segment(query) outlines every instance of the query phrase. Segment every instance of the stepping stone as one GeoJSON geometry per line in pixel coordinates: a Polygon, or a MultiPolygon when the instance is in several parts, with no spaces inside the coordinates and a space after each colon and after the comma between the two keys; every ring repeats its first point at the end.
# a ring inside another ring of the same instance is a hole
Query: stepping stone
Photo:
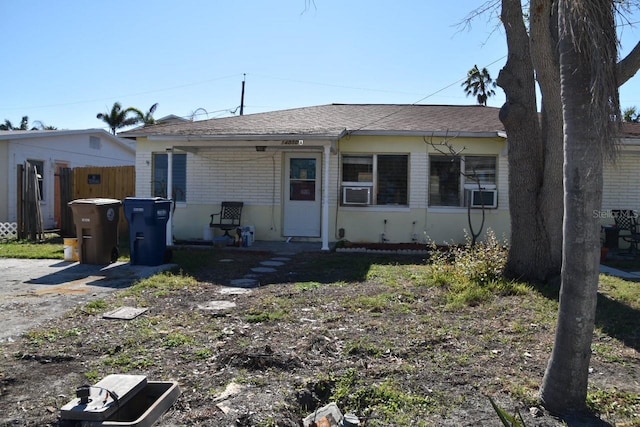
{"type": "Polygon", "coordinates": [[[217,300],[213,300],[215,301],[210,301],[204,304],[199,304],[197,308],[204,310],[226,310],[231,309],[236,307],[236,303],[231,301],[217,300]]]}
{"type": "Polygon", "coordinates": [[[284,265],[284,262],[276,261],[263,261],[259,264],[266,266],[268,266],[275,267],[284,265]]]}
{"type": "Polygon", "coordinates": [[[286,262],[291,260],[291,258],[285,257],[276,257],[271,259],[274,261],[277,261],[286,262]]]}
{"type": "Polygon", "coordinates": [[[228,263],[228,262],[232,262],[235,260],[231,259],[220,259],[219,262],[228,263]]]}
{"type": "Polygon", "coordinates": [[[256,273],[272,273],[278,271],[274,268],[266,267],[255,267],[250,270],[256,273]]]}
{"type": "Polygon", "coordinates": [[[225,295],[237,295],[248,294],[252,292],[251,289],[238,287],[225,287],[221,289],[220,288],[219,293],[225,295]]]}
{"type": "Polygon", "coordinates": [[[109,312],[103,314],[103,318],[110,319],[131,320],[148,310],[148,308],[139,308],[129,307],[125,306],[109,312]]]}
{"type": "Polygon", "coordinates": [[[231,285],[235,287],[246,288],[251,288],[258,287],[259,285],[259,281],[255,279],[235,279],[230,282],[231,285]]]}
{"type": "Polygon", "coordinates": [[[281,256],[292,256],[296,254],[293,252],[277,252],[276,255],[281,256]]]}

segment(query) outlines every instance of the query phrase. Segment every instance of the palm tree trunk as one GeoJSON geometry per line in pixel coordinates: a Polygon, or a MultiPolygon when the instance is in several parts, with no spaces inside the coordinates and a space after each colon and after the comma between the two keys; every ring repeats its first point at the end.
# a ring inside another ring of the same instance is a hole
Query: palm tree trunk
{"type": "MultiPolygon", "coordinates": [[[[574,47],[574,34],[562,27],[563,19],[574,19],[575,13],[567,14],[568,3],[580,0],[561,0],[559,8],[560,16],[560,68],[564,126],[564,197],[563,258],[558,323],[553,351],[546,370],[541,390],[541,398],[546,408],[555,413],[566,414],[585,411],[592,336],[595,322],[599,268],[599,225],[596,213],[601,208],[602,196],[603,147],[602,122],[594,119],[592,101],[592,66],[585,49],[578,52],[574,47]]],[[[601,120],[608,121],[608,113],[603,111],[601,120]]],[[[586,21],[591,17],[583,17],[586,21]]]]}

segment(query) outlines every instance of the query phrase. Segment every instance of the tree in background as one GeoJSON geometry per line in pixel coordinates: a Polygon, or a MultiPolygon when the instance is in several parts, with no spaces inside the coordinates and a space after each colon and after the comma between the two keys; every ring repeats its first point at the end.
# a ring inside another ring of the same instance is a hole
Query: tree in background
{"type": "Polygon", "coordinates": [[[57,127],[49,125],[47,125],[43,122],[39,120],[37,120],[33,122],[33,126],[30,130],[57,130],[57,127]]]}
{"type": "Polygon", "coordinates": [[[155,120],[153,116],[158,106],[158,103],[154,103],[149,109],[146,113],[142,114],[141,112],[137,112],[140,114],[140,122],[141,122],[145,125],[150,125],[155,124],[155,120]]]}
{"type": "Polygon", "coordinates": [[[0,130],[9,130],[7,131],[16,130],[56,130],[57,128],[53,126],[46,126],[43,122],[38,120],[34,122],[33,126],[30,129],[28,123],[29,121],[28,116],[23,116],[20,123],[20,127],[15,127],[12,122],[7,119],[6,118],[4,124],[0,124],[0,130]]]}
{"type": "Polygon", "coordinates": [[[635,106],[632,106],[627,108],[623,110],[623,121],[625,122],[629,122],[636,123],[640,122],[640,113],[635,106]]]}
{"type": "MultiPolygon", "coordinates": [[[[521,0],[502,0],[501,20],[506,34],[508,50],[507,62],[498,76],[497,83],[505,91],[506,101],[500,112],[500,119],[504,125],[509,141],[509,206],[511,222],[510,247],[506,269],[508,275],[529,282],[545,281],[559,277],[562,263],[563,206],[563,120],[560,81],[558,17],[558,2],[553,0],[530,0],[528,13],[524,13],[521,0]],[[536,100],[536,82],[541,96],[541,105],[539,111],[536,100]]],[[[618,85],[622,85],[636,73],[640,66],[640,43],[626,57],[617,63],[616,68],[618,85]]],[[[609,0],[605,4],[623,8],[624,4],[617,1],[609,0]]],[[[484,3],[488,8],[494,4],[494,0],[484,3]]]]}
{"type": "Polygon", "coordinates": [[[19,127],[15,127],[12,123],[12,122],[7,119],[5,119],[5,123],[1,125],[0,126],[0,130],[29,130],[28,127],[28,116],[23,116],[21,120],[20,125],[19,127]]]}
{"type": "Polygon", "coordinates": [[[109,127],[113,135],[116,135],[117,130],[122,128],[140,123],[141,119],[144,115],[138,109],[132,108],[122,109],[120,102],[115,102],[110,112],[104,113],[98,113],[96,117],[106,123],[109,127]]]}
{"type": "Polygon", "coordinates": [[[478,104],[486,106],[488,98],[496,94],[492,88],[496,87],[496,84],[492,79],[487,69],[485,68],[479,70],[476,64],[472,69],[468,71],[466,81],[462,83],[467,96],[475,96],[478,104]]]}

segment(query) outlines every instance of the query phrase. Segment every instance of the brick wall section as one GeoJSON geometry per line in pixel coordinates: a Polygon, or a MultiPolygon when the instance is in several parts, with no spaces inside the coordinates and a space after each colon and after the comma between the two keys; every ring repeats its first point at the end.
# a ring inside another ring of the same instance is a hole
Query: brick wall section
{"type": "Polygon", "coordinates": [[[136,197],[151,197],[152,166],[151,168],[152,160],[152,156],[150,152],[142,151],[138,151],[136,155],[136,197]]]}
{"type": "Polygon", "coordinates": [[[282,153],[278,152],[232,151],[227,150],[188,157],[188,164],[187,201],[196,203],[209,204],[218,204],[223,201],[242,201],[248,205],[279,205],[281,201],[282,153]]]}
{"type": "Polygon", "coordinates": [[[636,185],[640,175],[640,152],[624,151],[620,151],[620,153],[614,165],[606,161],[604,169],[603,200],[603,210],[608,211],[612,209],[632,209],[640,211],[640,186],[636,185]]]}

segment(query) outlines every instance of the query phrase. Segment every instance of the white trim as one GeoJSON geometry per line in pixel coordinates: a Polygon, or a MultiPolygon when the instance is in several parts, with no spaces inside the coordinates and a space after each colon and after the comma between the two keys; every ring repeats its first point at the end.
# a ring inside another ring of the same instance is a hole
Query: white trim
{"type": "Polygon", "coordinates": [[[113,135],[105,130],[95,128],[97,129],[71,130],[54,130],[32,131],[0,131],[0,141],[4,140],[8,141],[22,139],[33,139],[42,138],[61,137],[73,135],[98,135],[102,138],[108,139],[123,147],[134,154],[136,149],[132,147],[130,142],[122,138],[113,135]]]}
{"type": "Polygon", "coordinates": [[[324,168],[323,179],[324,184],[323,188],[321,228],[322,246],[321,250],[325,251],[329,251],[329,245],[328,241],[329,237],[329,189],[330,179],[329,181],[330,169],[329,165],[330,159],[331,147],[325,144],[324,149],[324,160],[323,164],[324,168]]]}
{"type": "Polygon", "coordinates": [[[411,210],[410,206],[401,205],[385,205],[351,206],[347,206],[341,205],[340,208],[341,211],[362,212],[410,212],[411,210]]]}

